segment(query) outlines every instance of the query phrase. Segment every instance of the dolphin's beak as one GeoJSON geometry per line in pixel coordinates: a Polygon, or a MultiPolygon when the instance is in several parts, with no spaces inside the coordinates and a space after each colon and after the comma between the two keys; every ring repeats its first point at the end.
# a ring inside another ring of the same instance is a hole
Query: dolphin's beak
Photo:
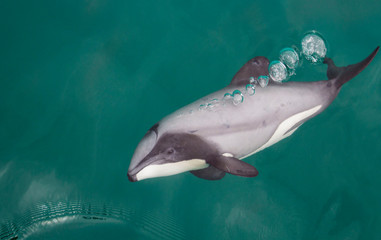
{"type": "Polygon", "coordinates": [[[142,169],[141,167],[135,167],[137,168],[131,169],[129,170],[127,174],[128,179],[132,182],[135,182],[139,181],[137,175],[142,169]]]}
{"type": "Polygon", "coordinates": [[[132,182],[136,182],[137,180],[136,175],[137,174],[133,175],[129,173],[127,173],[128,179],[132,182]]]}
{"type": "Polygon", "coordinates": [[[133,168],[128,170],[127,176],[128,178],[131,182],[135,182],[140,180],[142,180],[138,178],[139,173],[147,167],[156,162],[156,163],[162,161],[166,161],[165,156],[164,158],[161,154],[152,156],[154,154],[150,153],[142,160],[141,161],[137,166],[133,168]]]}
{"type": "Polygon", "coordinates": [[[137,176],[136,176],[138,172],[137,170],[139,169],[135,168],[133,169],[129,169],[127,175],[127,176],[129,180],[129,181],[134,182],[138,181],[137,176]]]}

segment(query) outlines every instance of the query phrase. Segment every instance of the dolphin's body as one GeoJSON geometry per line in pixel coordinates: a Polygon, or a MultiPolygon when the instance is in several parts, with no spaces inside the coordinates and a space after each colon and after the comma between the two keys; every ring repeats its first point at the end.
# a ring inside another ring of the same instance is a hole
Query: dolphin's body
{"type": "Polygon", "coordinates": [[[221,179],[227,173],[248,177],[256,176],[258,172],[254,167],[241,160],[289,136],[301,125],[327,108],[335,98],[340,90],[342,85],[363,70],[373,59],[379,48],[377,47],[369,56],[360,63],[343,67],[336,67],[331,59],[326,58],[325,62],[328,66],[327,75],[329,80],[310,82],[290,82],[282,83],[270,82],[268,86],[264,88],[257,87],[254,96],[244,95],[244,101],[237,105],[231,103],[224,104],[220,101],[210,109],[199,110],[199,106],[207,103],[215,99],[221,99],[225,93],[231,93],[235,90],[244,88],[250,81],[252,77],[257,78],[263,75],[268,75],[269,60],[264,57],[256,57],[247,62],[234,77],[230,85],[174,112],[153,126],[147,133],[134,153],[128,172],[128,176],[131,181],[138,181],[143,179],[171,175],[188,171],[201,178],[212,180],[221,179]]]}

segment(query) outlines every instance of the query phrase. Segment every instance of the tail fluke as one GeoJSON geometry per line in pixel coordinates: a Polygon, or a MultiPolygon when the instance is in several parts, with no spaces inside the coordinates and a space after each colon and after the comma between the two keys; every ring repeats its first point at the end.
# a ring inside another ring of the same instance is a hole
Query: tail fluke
{"type": "Polygon", "coordinates": [[[356,64],[349,65],[344,67],[337,67],[334,63],[332,59],[326,57],[323,62],[328,65],[327,73],[328,79],[336,79],[335,84],[337,88],[339,88],[344,84],[361,72],[373,59],[377,53],[379,49],[379,45],[369,56],[362,61],[356,64]]]}

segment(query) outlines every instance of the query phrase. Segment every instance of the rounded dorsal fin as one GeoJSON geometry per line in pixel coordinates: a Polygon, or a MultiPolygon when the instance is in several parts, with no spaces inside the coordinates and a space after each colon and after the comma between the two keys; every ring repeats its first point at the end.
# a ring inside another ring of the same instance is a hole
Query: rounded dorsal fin
{"type": "Polygon", "coordinates": [[[269,74],[268,69],[269,65],[269,61],[266,57],[260,56],[258,56],[251,59],[245,64],[241,67],[241,69],[236,73],[231,82],[230,85],[236,86],[241,85],[245,85],[250,83],[250,78],[254,77],[256,79],[260,76],[266,76],[269,74]]]}

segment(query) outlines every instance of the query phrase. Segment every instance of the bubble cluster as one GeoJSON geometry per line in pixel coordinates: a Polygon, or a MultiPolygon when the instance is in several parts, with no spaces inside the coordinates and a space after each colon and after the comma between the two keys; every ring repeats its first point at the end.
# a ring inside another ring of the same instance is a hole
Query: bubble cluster
{"type": "Polygon", "coordinates": [[[256,92],[256,85],[260,85],[262,88],[266,87],[269,81],[269,76],[259,76],[257,79],[253,77],[250,77],[249,80],[250,83],[245,85],[245,87],[237,89],[230,93],[225,93],[221,100],[216,98],[209,101],[208,100],[206,104],[202,104],[199,106],[199,110],[212,110],[217,107],[223,105],[230,104],[238,105],[244,102],[245,96],[254,96],[256,92]]]}
{"type": "Polygon", "coordinates": [[[253,77],[249,79],[251,83],[247,84],[244,88],[235,90],[231,93],[225,93],[222,99],[223,104],[227,104],[231,102],[235,105],[237,105],[243,102],[245,98],[245,95],[252,96],[255,94],[255,83],[256,81],[253,77]]]}
{"type": "Polygon", "coordinates": [[[214,98],[216,99],[212,99],[207,105],[207,108],[211,109],[216,107],[219,106],[220,103],[218,99],[214,98]]]}
{"type": "Polygon", "coordinates": [[[306,59],[312,63],[319,63],[323,62],[327,52],[327,48],[325,42],[325,41],[321,35],[314,31],[307,33],[303,38],[301,42],[302,48],[302,53],[306,59]]]}
{"type": "Polygon", "coordinates": [[[207,109],[212,109],[218,106],[231,103],[235,105],[238,105],[244,101],[245,95],[252,96],[256,94],[256,87],[258,84],[261,88],[265,88],[268,84],[270,79],[275,82],[281,83],[289,79],[296,71],[300,64],[300,56],[303,55],[310,62],[314,64],[322,63],[326,55],[327,51],[326,43],[322,36],[315,31],[311,31],[305,34],[301,42],[302,51],[300,52],[295,48],[289,48],[291,47],[284,48],[280,51],[279,60],[272,61],[268,66],[269,75],[262,75],[257,78],[253,77],[249,77],[249,83],[243,88],[237,89],[230,93],[225,93],[222,99],[213,99],[205,104],[201,104],[199,108],[200,110],[207,109]]]}
{"type": "Polygon", "coordinates": [[[269,66],[269,75],[272,80],[276,82],[282,82],[286,80],[291,76],[295,74],[296,70],[299,65],[300,60],[299,55],[304,55],[305,58],[310,62],[314,64],[322,63],[326,55],[327,51],[326,44],[324,38],[320,34],[315,31],[311,31],[305,34],[301,42],[302,52],[299,54],[297,50],[293,48],[285,48],[280,51],[279,61],[272,61],[269,66]]]}
{"type": "Polygon", "coordinates": [[[206,110],[211,110],[219,106],[221,103],[219,99],[216,98],[211,100],[208,103],[204,104],[200,104],[199,109],[199,110],[203,110],[208,109],[206,110]]]}
{"type": "Polygon", "coordinates": [[[222,101],[225,104],[229,104],[227,103],[231,102],[235,105],[237,105],[243,102],[244,100],[244,95],[241,91],[237,89],[238,90],[234,90],[233,93],[225,93],[223,98],[222,101]]]}
{"type": "Polygon", "coordinates": [[[299,56],[296,50],[292,48],[285,48],[280,51],[279,60],[272,61],[269,66],[269,77],[274,81],[280,83],[287,80],[290,76],[294,75],[296,69],[299,65],[299,56]]]}

